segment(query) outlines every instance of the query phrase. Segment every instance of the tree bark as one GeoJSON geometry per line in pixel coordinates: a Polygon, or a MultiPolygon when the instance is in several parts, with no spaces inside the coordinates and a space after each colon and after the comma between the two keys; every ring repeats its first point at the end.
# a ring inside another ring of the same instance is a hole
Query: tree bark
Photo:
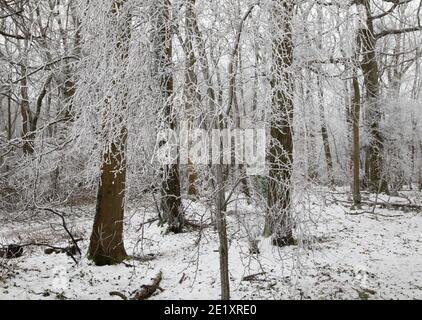
{"type": "Polygon", "coordinates": [[[359,129],[360,121],[360,90],[358,80],[355,75],[352,80],[353,93],[352,106],[352,130],[353,134],[352,153],[353,177],[353,205],[355,208],[359,208],[361,203],[360,184],[360,133],[359,129]]]}
{"type": "Polygon", "coordinates": [[[264,236],[272,235],[274,245],[282,246],[294,243],[291,210],[291,182],[293,158],[293,134],[292,130],[293,118],[293,100],[294,86],[291,71],[293,60],[293,47],[291,22],[294,4],[292,0],[273,1],[273,23],[277,28],[273,33],[272,49],[273,53],[273,77],[271,82],[272,92],[271,139],[268,158],[270,167],[269,171],[268,206],[264,236]]]}
{"type": "Polygon", "coordinates": [[[125,148],[127,136],[127,132],[123,131],[121,134],[121,141],[112,144],[110,150],[103,155],[103,162],[101,170],[101,177],[97,195],[96,213],[92,232],[90,240],[89,253],[89,257],[99,266],[119,263],[123,261],[127,256],[124,246],[123,239],[124,198],[125,192],[126,169],[125,152],[125,148]]]}
{"type": "Polygon", "coordinates": [[[13,131],[12,124],[12,96],[11,98],[12,93],[10,89],[7,97],[8,101],[7,106],[7,138],[9,142],[12,138],[13,131]]]}
{"type": "Polygon", "coordinates": [[[422,191],[422,143],[419,143],[419,163],[418,167],[419,183],[419,191],[422,191]]]}
{"type": "MultiPolygon", "coordinates": [[[[226,218],[225,199],[224,187],[217,191],[216,208],[216,218],[217,230],[219,238],[219,250],[220,272],[220,277],[221,285],[220,283],[221,293],[221,300],[230,300],[230,287],[229,272],[228,249],[227,226],[226,218]]],[[[224,184],[223,178],[222,165],[218,164],[219,165],[215,165],[216,183],[217,189],[224,184]]]]}

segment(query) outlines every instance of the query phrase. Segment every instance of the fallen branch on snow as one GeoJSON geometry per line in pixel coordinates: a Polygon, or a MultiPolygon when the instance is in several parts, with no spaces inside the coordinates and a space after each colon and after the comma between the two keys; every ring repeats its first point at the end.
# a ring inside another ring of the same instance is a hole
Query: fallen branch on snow
{"type": "Polygon", "coordinates": [[[258,280],[256,278],[257,276],[266,274],[265,272],[261,272],[259,273],[253,274],[246,276],[242,278],[242,281],[254,281],[258,280]]]}
{"type": "Polygon", "coordinates": [[[134,298],[133,296],[132,300],[145,300],[152,296],[155,292],[156,290],[165,291],[159,286],[162,279],[162,272],[160,271],[153,280],[153,283],[150,285],[143,285],[141,286],[142,290],[136,292],[134,298]]]}
{"type": "MultiPolygon", "coordinates": [[[[153,281],[151,285],[143,285],[141,286],[141,290],[136,291],[134,296],[129,300],[145,300],[152,296],[157,290],[164,291],[160,286],[160,283],[162,279],[162,272],[160,271],[156,276],[156,277],[152,279],[153,281]]],[[[121,293],[116,291],[113,291],[108,294],[111,296],[117,296],[123,299],[124,300],[128,300],[127,296],[121,293]]]]}
{"type": "MultiPolygon", "coordinates": [[[[375,205],[381,207],[379,208],[388,209],[395,209],[403,211],[405,211],[405,209],[413,211],[420,212],[422,211],[422,206],[420,205],[413,204],[399,203],[377,202],[378,203],[370,202],[361,202],[360,204],[362,205],[373,206],[375,205]]],[[[335,199],[335,202],[339,203],[348,204],[352,204],[352,201],[335,199]]]]}

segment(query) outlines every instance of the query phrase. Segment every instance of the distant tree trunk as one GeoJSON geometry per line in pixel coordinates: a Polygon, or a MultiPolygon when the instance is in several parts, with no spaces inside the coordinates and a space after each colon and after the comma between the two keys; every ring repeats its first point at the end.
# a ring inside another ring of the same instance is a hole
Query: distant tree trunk
{"type": "MultiPolygon", "coordinates": [[[[328,182],[329,187],[334,187],[335,182],[333,175],[333,163],[332,156],[329,139],[327,127],[327,123],[325,115],[324,100],[324,89],[323,84],[321,80],[321,75],[323,71],[322,66],[318,66],[318,72],[316,77],[318,94],[318,106],[320,122],[321,130],[321,134],[324,148],[324,152],[326,161],[328,182]]],[[[319,31],[321,35],[318,40],[317,45],[318,49],[322,51],[322,37],[323,31],[322,29],[324,21],[323,12],[322,14],[321,6],[318,6],[317,10],[318,20],[321,29],[319,31]]]]}
{"type": "MultiPolygon", "coordinates": [[[[220,262],[221,298],[223,300],[230,300],[230,287],[229,272],[228,249],[227,226],[226,218],[225,199],[224,187],[217,191],[216,206],[216,212],[215,214],[217,229],[219,237],[219,258],[220,262]]],[[[215,167],[216,182],[217,188],[224,185],[222,168],[222,165],[218,164],[215,167]]]]}
{"type": "MultiPolygon", "coordinates": [[[[241,113],[239,99],[237,92],[238,86],[236,86],[236,82],[235,80],[233,91],[233,100],[234,110],[233,108],[234,116],[234,123],[235,129],[241,129],[241,113]]],[[[248,178],[246,171],[246,168],[244,164],[238,164],[237,169],[239,177],[242,191],[249,200],[250,194],[248,178]]],[[[245,104],[243,85],[242,81],[239,85],[241,94],[241,101],[245,104]]],[[[238,58],[240,69],[242,71],[242,59],[241,50],[239,50],[238,58]]]]}
{"type": "Polygon", "coordinates": [[[416,161],[417,159],[417,125],[418,125],[416,120],[414,119],[415,115],[413,115],[412,118],[412,137],[410,143],[411,163],[411,170],[410,175],[408,179],[409,187],[410,190],[413,190],[413,177],[417,177],[418,172],[416,171],[417,165],[416,161]]]}
{"type": "MultiPolygon", "coordinates": [[[[162,92],[164,107],[164,120],[168,125],[169,129],[176,130],[176,122],[175,117],[172,111],[173,107],[172,97],[173,93],[172,56],[172,36],[173,32],[171,26],[171,4],[169,0],[162,0],[159,27],[159,35],[160,47],[158,61],[161,74],[160,84],[162,92]]],[[[180,181],[178,163],[165,165],[164,170],[164,177],[161,188],[161,206],[163,222],[168,224],[168,232],[181,233],[184,226],[184,218],[182,209],[180,181]]]]}
{"type": "Polygon", "coordinates": [[[419,190],[422,191],[422,143],[419,143],[419,166],[418,164],[419,170],[418,168],[419,176],[419,190]]]}
{"type": "Polygon", "coordinates": [[[31,155],[34,151],[33,144],[30,140],[30,125],[32,120],[29,99],[28,89],[27,76],[26,78],[27,71],[27,67],[21,66],[22,80],[20,81],[21,105],[22,127],[23,151],[25,155],[31,155]]]}
{"type": "Polygon", "coordinates": [[[411,173],[407,180],[408,184],[409,190],[413,190],[413,182],[412,177],[415,173],[415,155],[416,149],[415,151],[415,146],[412,144],[411,146],[410,144],[411,162],[411,173]]]}
{"type": "Polygon", "coordinates": [[[361,187],[360,176],[360,123],[361,101],[361,95],[357,72],[357,66],[359,62],[359,51],[361,47],[361,38],[359,32],[356,37],[356,46],[353,63],[352,72],[352,90],[351,109],[349,115],[349,120],[351,125],[352,137],[351,159],[352,179],[353,209],[359,209],[361,204],[361,195],[360,191],[361,187]]]}
{"type": "MultiPolygon", "coordinates": [[[[193,117],[195,101],[197,95],[196,93],[197,79],[194,68],[196,59],[195,58],[195,54],[193,48],[193,39],[192,35],[193,31],[194,9],[195,1],[188,0],[186,4],[186,17],[185,21],[186,31],[186,38],[185,43],[186,53],[185,88],[184,99],[185,97],[185,111],[188,119],[189,129],[190,130],[194,121],[193,117]]],[[[188,195],[196,196],[198,194],[196,186],[197,175],[193,164],[192,163],[190,158],[188,158],[187,170],[188,174],[188,195]]]]}
{"type": "MultiPolygon", "coordinates": [[[[418,134],[417,127],[417,123],[414,123],[414,129],[413,127],[414,132],[413,139],[413,149],[415,153],[414,158],[415,167],[414,170],[414,174],[416,175],[417,187],[422,192],[422,145],[420,136],[418,134]]],[[[412,99],[416,100],[420,97],[421,84],[420,79],[421,73],[420,62],[418,58],[422,53],[417,51],[415,54],[415,72],[413,81],[412,92],[412,99]]]]}
{"type": "Polygon", "coordinates": [[[355,75],[352,80],[353,93],[352,106],[352,130],[353,134],[352,153],[353,177],[353,205],[355,208],[359,208],[361,203],[360,184],[360,134],[359,130],[360,120],[360,90],[358,80],[355,75]]]}
{"type": "Polygon", "coordinates": [[[324,93],[319,73],[317,76],[318,96],[319,113],[320,117],[321,127],[321,134],[323,142],[324,150],[325,157],[327,166],[327,172],[329,184],[330,188],[334,186],[333,170],[333,163],[331,151],[328,134],[327,125],[325,114],[324,105],[324,93]]]}
{"type": "MultiPolygon", "coordinates": [[[[226,167],[226,173],[224,172],[222,142],[220,138],[218,141],[220,144],[219,163],[213,165],[215,180],[215,187],[216,191],[215,198],[215,215],[217,230],[219,238],[219,252],[220,278],[221,300],[230,300],[230,295],[229,266],[228,251],[227,222],[226,215],[227,208],[225,192],[226,188],[225,184],[228,167],[226,167]]],[[[212,123],[213,124],[213,128],[219,132],[226,128],[225,116],[222,104],[223,102],[223,96],[221,88],[221,81],[219,72],[217,70],[217,81],[219,88],[218,97],[217,99],[219,108],[215,108],[214,102],[211,109],[215,116],[212,123]]]]}
{"type": "Polygon", "coordinates": [[[273,23],[276,27],[273,33],[272,49],[273,53],[273,77],[271,81],[272,92],[271,138],[269,153],[269,183],[267,204],[268,209],[264,234],[267,236],[272,235],[274,245],[282,246],[294,243],[291,210],[291,181],[293,158],[293,135],[292,131],[293,119],[293,96],[294,90],[291,70],[293,58],[292,28],[291,23],[294,4],[292,0],[273,1],[273,23]]]}
{"type": "Polygon", "coordinates": [[[8,95],[7,114],[7,138],[9,142],[12,138],[13,131],[12,124],[12,96],[11,98],[12,93],[10,89],[8,95]]]}
{"type": "MultiPolygon", "coordinates": [[[[313,108],[304,108],[304,115],[306,119],[310,119],[305,124],[306,149],[307,155],[307,167],[308,165],[307,173],[309,181],[315,183],[319,180],[318,165],[318,160],[317,162],[318,154],[316,148],[314,130],[315,122],[314,124],[315,116],[314,118],[313,108]]],[[[305,105],[312,105],[312,94],[309,86],[305,85],[301,83],[301,93],[304,98],[305,105]]],[[[304,75],[310,77],[311,77],[310,72],[307,70],[304,71],[308,73],[304,75]]]]}
{"type": "MultiPolygon", "coordinates": [[[[354,167],[353,156],[353,103],[353,80],[351,84],[352,93],[350,93],[350,89],[347,81],[344,81],[345,99],[345,104],[346,108],[345,113],[347,128],[347,138],[350,142],[347,149],[347,154],[350,154],[349,171],[351,175],[350,184],[350,189],[352,192],[354,183],[353,182],[353,171],[354,167]]],[[[345,65],[344,71],[346,71],[348,67],[345,65]]],[[[359,169],[360,171],[360,166],[359,169]]]]}
{"type": "Polygon", "coordinates": [[[370,183],[370,156],[369,147],[367,146],[365,146],[363,152],[364,150],[364,168],[363,166],[364,172],[364,179],[362,188],[369,189],[370,183]]]}
{"type": "Polygon", "coordinates": [[[368,166],[369,190],[372,192],[388,193],[388,185],[383,176],[383,160],[384,142],[380,127],[382,116],[381,108],[379,100],[380,90],[379,77],[379,68],[375,51],[376,47],[376,41],[373,22],[370,18],[371,13],[369,0],[359,0],[360,4],[364,5],[366,12],[367,20],[360,32],[362,48],[362,61],[361,66],[363,73],[366,92],[367,120],[369,128],[370,138],[370,143],[368,149],[368,166]]]}
{"type": "MultiPolygon", "coordinates": [[[[124,207],[126,172],[126,159],[127,129],[123,119],[120,115],[117,119],[113,119],[121,129],[118,135],[107,149],[106,147],[102,157],[101,176],[98,189],[96,211],[93,228],[90,241],[88,257],[98,266],[115,264],[122,262],[127,256],[123,240],[123,229],[124,207]]],[[[130,15],[122,9],[124,1],[113,1],[111,12],[111,20],[116,30],[118,39],[116,48],[117,56],[117,61],[121,68],[125,68],[129,57],[129,48],[131,33],[131,22],[130,15]]],[[[123,88],[114,94],[118,95],[122,104],[121,108],[126,111],[127,86],[123,75],[115,85],[123,88]]],[[[113,117],[108,111],[110,101],[106,101],[104,116],[113,117]]],[[[107,131],[103,135],[108,136],[107,131]]],[[[107,130],[105,126],[102,130],[107,130]]]]}
{"type": "Polygon", "coordinates": [[[36,132],[38,122],[41,112],[43,101],[47,93],[47,89],[52,79],[52,75],[50,76],[49,76],[44,84],[36,102],[36,109],[34,113],[33,114],[30,124],[30,134],[32,139],[36,138],[35,137],[35,130],[36,132]]]}
{"type": "Polygon", "coordinates": [[[187,190],[188,195],[192,196],[196,196],[198,195],[197,186],[197,174],[195,168],[195,167],[189,157],[188,162],[188,169],[187,167],[188,173],[188,192],[187,190]]]}

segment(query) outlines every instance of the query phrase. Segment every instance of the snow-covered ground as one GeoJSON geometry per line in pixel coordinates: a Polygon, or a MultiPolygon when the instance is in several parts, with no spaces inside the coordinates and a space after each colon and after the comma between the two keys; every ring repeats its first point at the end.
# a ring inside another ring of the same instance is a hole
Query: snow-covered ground
{"type": "MultiPolygon", "coordinates": [[[[422,299],[422,213],[414,211],[380,208],[364,207],[361,211],[351,212],[343,194],[327,197],[326,206],[311,223],[313,246],[294,246],[279,248],[271,246],[269,239],[259,238],[259,254],[250,254],[246,231],[251,229],[252,221],[258,221],[263,217],[255,216],[254,207],[245,205],[231,208],[228,215],[230,246],[231,298],[236,299],[422,299]],[[247,280],[242,277],[254,274],[260,274],[247,280]]],[[[144,262],[132,260],[116,266],[95,267],[84,255],[77,266],[67,254],[45,254],[42,247],[26,247],[23,257],[1,262],[11,269],[0,282],[0,299],[121,299],[110,295],[109,291],[118,291],[129,296],[144,284],[148,284],[161,269],[163,277],[161,284],[164,291],[158,293],[150,299],[219,299],[218,237],[213,227],[192,230],[182,234],[163,234],[163,229],[156,222],[147,224],[140,230],[140,224],[155,216],[154,210],[132,206],[126,214],[125,229],[125,245],[128,253],[147,257],[144,262]]],[[[1,223],[0,240],[1,244],[14,243],[42,242],[62,246],[66,244],[66,236],[55,218],[46,215],[32,219],[22,217],[11,222],[10,217],[1,223]]],[[[79,246],[86,253],[93,219],[93,206],[75,209],[69,222],[75,235],[85,239],[79,246]]],[[[191,218],[208,217],[206,209],[198,203],[186,203],[191,218]]],[[[380,204],[386,201],[407,203],[406,198],[379,198],[380,204]]],[[[420,204],[421,194],[409,193],[408,198],[420,204]]]]}

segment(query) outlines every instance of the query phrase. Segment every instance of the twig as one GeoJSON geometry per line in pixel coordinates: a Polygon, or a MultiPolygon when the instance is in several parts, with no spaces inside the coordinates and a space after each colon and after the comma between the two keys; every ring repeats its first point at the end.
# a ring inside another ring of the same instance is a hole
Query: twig
{"type": "Polygon", "coordinates": [[[181,278],[178,283],[181,284],[182,284],[182,282],[186,279],[186,275],[187,274],[183,273],[181,278]]]}
{"type": "Polygon", "coordinates": [[[124,300],[128,300],[128,299],[125,295],[121,293],[116,291],[113,291],[108,294],[111,296],[117,296],[123,299],[124,300]]]}
{"type": "Polygon", "coordinates": [[[246,276],[242,278],[242,281],[252,281],[256,280],[256,278],[257,276],[266,274],[266,272],[261,272],[259,273],[253,274],[246,276]]]}
{"type": "Polygon", "coordinates": [[[138,229],[136,230],[139,231],[140,231],[143,226],[149,224],[151,224],[159,220],[159,218],[152,218],[154,219],[150,219],[140,224],[138,229]]]}

